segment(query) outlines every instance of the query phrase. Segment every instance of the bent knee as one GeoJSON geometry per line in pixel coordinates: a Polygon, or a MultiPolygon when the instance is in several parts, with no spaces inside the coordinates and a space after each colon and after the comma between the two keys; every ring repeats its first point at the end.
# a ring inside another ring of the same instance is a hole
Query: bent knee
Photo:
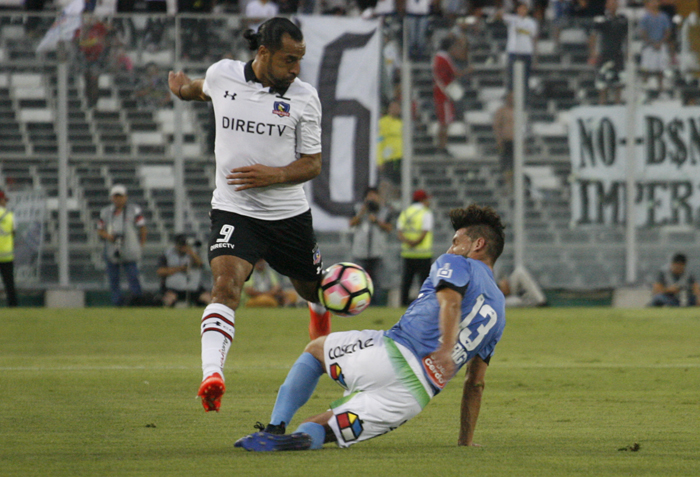
{"type": "Polygon", "coordinates": [[[328,336],[322,336],[315,339],[308,343],[303,352],[308,352],[318,360],[322,364],[325,370],[324,347],[325,341],[328,336]]]}

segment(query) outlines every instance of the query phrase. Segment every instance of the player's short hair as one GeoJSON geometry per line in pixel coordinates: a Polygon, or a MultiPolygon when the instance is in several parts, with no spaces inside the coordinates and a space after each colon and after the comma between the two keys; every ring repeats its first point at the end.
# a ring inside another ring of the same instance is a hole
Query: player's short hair
{"type": "Polygon", "coordinates": [[[672,263],[679,263],[686,264],[687,262],[687,258],[685,254],[681,253],[677,253],[673,255],[672,259],[672,263]]]}
{"type": "Polygon", "coordinates": [[[242,36],[247,40],[249,49],[255,51],[261,46],[265,46],[269,50],[274,53],[282,48],[282,39],[284,34],[288,34],[295,41],[299,42],[303,41],[303,34],[300,28],[287,18],[279,17],[274,17],[261,24],[256,32],[251,29],[246,30],[242,36]]]}
{"type": "Polygon", "coordinates": [[[492,207],[486,206],[480,206],[476,204],[472,204],[465,208],[452,209],[449,214],[452,225],[455,231],[466,228],[466,233],[471,239],[482,238],[486,239],[486,253],[494,262],[498,259],[503,251],[505,239],[504,226],[499,215],[492,207]]]}

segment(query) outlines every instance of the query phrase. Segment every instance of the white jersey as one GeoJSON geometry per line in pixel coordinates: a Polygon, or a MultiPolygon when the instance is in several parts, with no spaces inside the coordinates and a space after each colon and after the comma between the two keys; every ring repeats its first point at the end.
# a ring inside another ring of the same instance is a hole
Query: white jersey
{"type": "Polygon", "coordinates": [[[533,18],[528,16],[524,17],[517,15],[507,14],[502,17],[507,26],[508,30],[506,49],[506,53],[519,54],[527,54],[532,55],[534,52],[534,43],[538,33],[538,28],[537,23],[533,18]]]}
{"type": "Polygon", "coordinates": [[[256,80],[251,64],[233,60],[221,60],[208,68],[203,86],[203,92],[212,99],[216,123],[215,155],[216,159],[216,188],[213,193],[212,208],[265,220],[277,220],[293,217],[307,211],[309,207],[302,184],[281,184],[235,192],[236,186],[227,184],[226,176],[235,168],[259,164],[275,167],[286,166],[299,158],[299,154],[315,154],[321,152],[321,106],[316,89],[297,78],[285,92],[277,92],[272,88],[264,87],[256,80]]]}

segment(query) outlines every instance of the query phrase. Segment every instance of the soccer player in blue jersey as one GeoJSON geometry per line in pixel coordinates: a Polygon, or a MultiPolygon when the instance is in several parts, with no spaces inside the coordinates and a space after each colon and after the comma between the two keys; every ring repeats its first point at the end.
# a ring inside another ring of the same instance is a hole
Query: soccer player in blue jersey
{"type": "Polygon", "coordinates": [[[334,333],[311,341],[293,366],[279,391],[269,424],[258,432],[239,439],[234,446],[253,451],[320,449],[325,442],[336,442],[338,446],[345,447],[392,431],[419,413],[445,386],[460,368],[467,365],[463,391],[458,445],[471,446],[484,388],[486,369],[505,326],[505,302],[493,276],[493,267],[504,248],[504,227],[499,216],[491,207],[470,206],[450,211],[450,218],[455,232],[450,249],[434,262],[417,298],[398,322],[388,331],[363,330],[334,333]],[[325,372],[345,390],[344,397],[332,403],[328,411],[307,419],[291,434],[284,434],[294,415],[310,398],[320,377],[325,372]]]}

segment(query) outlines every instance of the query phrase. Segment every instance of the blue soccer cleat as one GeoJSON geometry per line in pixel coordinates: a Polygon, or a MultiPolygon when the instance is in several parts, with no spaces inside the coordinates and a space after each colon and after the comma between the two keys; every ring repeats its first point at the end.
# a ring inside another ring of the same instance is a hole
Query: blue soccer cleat
{"type": "Polygon", "coordinates": [[[275,451],[306,450],[310,449],[312,442],[311,436],[305,433],[297,433],[282,435],[278,435],[267,432],[257,432],[242,438],[235,442],[234,447],[241,447],[249,451],[262,452],[275,451]]]}

